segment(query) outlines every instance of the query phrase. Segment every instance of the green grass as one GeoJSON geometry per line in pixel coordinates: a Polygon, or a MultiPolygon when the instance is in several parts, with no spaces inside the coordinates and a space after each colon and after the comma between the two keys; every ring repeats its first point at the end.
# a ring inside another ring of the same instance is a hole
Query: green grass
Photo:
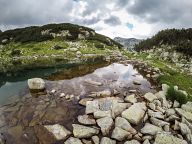
{"type": "Polygon", "coordinates": [[[180,89],[186,91],[190,96],[189,95],[188,100],[191,100],[192,98],[192,76],[187,74],[186,72],[182,73],[180,71],[178,67],[177,67],[173,64],[167,61],[159,60],[158,58],[154,57],[150,58],[152,59],[147,59],[145,58],[149,55],[145,53],[139,54],[135,56],[129,52],[124,52],[124,55],[131,59],[138,59],[146,62],[150,65],[154,67],[155,67],[159,68],[164,75],[159,76],[157,80],[160,86],[162,84],[167,84],[171,86],[173,86],[177,85],[179,88],[180,89]]]}

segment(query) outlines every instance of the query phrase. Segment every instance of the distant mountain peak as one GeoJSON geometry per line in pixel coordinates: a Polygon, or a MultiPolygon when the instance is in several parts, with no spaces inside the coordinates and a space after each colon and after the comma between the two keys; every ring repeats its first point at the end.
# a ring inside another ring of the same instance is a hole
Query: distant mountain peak
{"type": "Polygon", "coordinates": [[[134,50],[135,45],[139,43],[140,41],[141,43],[141,39],[131,38],[125,38],[119,37],[115,37],[114,40],[119,43],[123,45],[126,49],[131,50],[131,51],[134,50]]]}

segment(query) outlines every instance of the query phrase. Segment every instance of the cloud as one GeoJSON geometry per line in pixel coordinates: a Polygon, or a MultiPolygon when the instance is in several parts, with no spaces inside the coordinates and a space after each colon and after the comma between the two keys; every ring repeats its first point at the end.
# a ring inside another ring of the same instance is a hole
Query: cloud
{"type": "Polygon", "coordinates": [[[121,36],[125,37],[129,37],[144,38],[149,37],[158,31],[167,28],[187,28],[191,27],[192,19],[192,0],[112,0],[86,0],[34,0],[0,0],[0,29],[4,30],[8,29],[33,25],[41,25],[51,23],[65,23],[63,22],[73,23],[90,27],[91,28],[95,28],[97,32],[104,34],[110,37],[121,36]]]}
{"type": "Polygon", "coordinates": [[[116,16],[110,16],[109,18],[105,19],[104,20],[105,23],[110,25],[113,26],[120,25],[121,23],[120,19],[116,16]]]}

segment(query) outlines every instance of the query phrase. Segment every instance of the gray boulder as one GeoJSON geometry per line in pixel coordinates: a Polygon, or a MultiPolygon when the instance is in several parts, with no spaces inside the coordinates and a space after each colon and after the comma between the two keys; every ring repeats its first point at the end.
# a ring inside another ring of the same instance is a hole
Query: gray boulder
{"type": "Polygon", "coordinates": [[[34,90],[41,90],[45,89],[45,83],[43,79],[39,78],[31,78],[33,79],[28,79],[28,83],[29,89],[34,90]]]}
{"type": "Polygon", "coordinates": [[[98,134],[99,132],[99,130],[95,128],[85,126],[77,124],[72,124],[73,128],[73,135],[78,138],[89,138],[93,136],[94,135],[98,134]]]}
{"type": "Polygon", "coordinates": [[[105,135],[109,134],[109,132],[111,129],[114,123],[113,124],[113,119],[110,117],[103,117],[105,118],[101,118],[97,120],[97,123],[98,125],[101,129],[103,135],[105,135]]]}

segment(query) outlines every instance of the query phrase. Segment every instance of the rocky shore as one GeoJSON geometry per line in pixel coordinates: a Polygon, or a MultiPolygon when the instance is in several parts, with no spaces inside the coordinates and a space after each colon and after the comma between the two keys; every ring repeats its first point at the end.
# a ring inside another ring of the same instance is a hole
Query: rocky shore
{"type": "MultiPolygon", "coordinates": [[[[133,73],[131,77],[131,82],[128,83],[118,80],[119,78],[116,73],[112,71],[112,76],[99,77],[92,73],[91,78],[86,76],[81,79],[76,79],[75,83],[68,81],[55,83],[50,86],[49,87],[46,94],[40,94],[40,96],[35,98],[28,94],[19,101],[0,108],[1,118],[0,125],[2,133],[0,137],[0,144],[8,143],[32,144],[36,143],[47,144],[59,143],[70,144],[143,144],[188,144],[192,143],[192,103],[181,104],[176,101],[172,102],[165,97],[168,87],[165,83],[160,89],[154,85],[148,85],[147,89],[141,89],[147,85],[140,79],[141,75],[138,73],[133,73]],[[71,93],[67,92],[68,89],[71,93]]],[[[152,82],[161,72],[155,68],[150,68],[145,64],[132,61],[122,61],[116,66],[123,65],[128,66],[130,63],[142,70],[144,77],[152,82]]],[[[47,82],[45,82],[41,79],[33,79],[28,82],[30,88],[42,90],[46,88],[47,82]]]]}

